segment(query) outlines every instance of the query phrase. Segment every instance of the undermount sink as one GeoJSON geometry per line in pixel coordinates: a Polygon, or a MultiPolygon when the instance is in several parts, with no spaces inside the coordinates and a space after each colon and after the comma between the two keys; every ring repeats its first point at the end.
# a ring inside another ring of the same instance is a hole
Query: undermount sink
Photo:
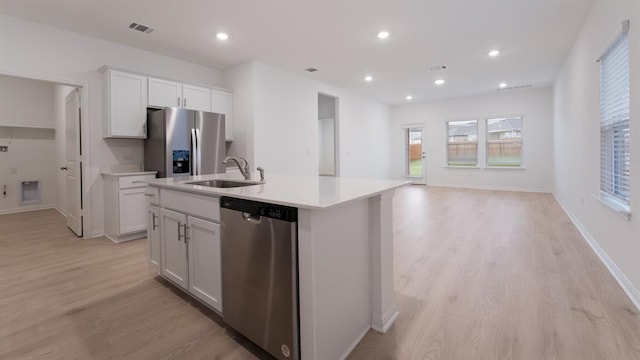
{"type": "Polygon", "coordinates": [[[262,184],[261,182],[249,181],[242,181],[224,180],[219,179],[215,180],[202,181],[190,182],[186,182],[185,184],[204,186],[218,188],[231,188],[258,185],[262,184]]]}

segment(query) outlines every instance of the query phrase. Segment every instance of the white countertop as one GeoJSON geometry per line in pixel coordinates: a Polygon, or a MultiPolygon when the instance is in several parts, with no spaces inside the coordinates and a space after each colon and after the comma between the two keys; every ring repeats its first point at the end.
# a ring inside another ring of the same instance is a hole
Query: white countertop
{"type": "MultiPolygon", "coordinates": [[[[227,196],[245,199],[309,209],[324,209],[350,201],[366,198],[409,184],[408,181],[355,178],[347,178],[323,176],[295,175],[288,175],[265,173],[265,183],[257,185],[233,188],[217,188],[188,184],[187,182],[212,180],[217,179],[244,180],[239,172],[230,173],[169,178],[164,178],[147,181],[148,185],[175,190],[213,196],[227,196]]],[[[259,173],[254,173],[251,178],[252,182],[259,178],[259,173]]]]}

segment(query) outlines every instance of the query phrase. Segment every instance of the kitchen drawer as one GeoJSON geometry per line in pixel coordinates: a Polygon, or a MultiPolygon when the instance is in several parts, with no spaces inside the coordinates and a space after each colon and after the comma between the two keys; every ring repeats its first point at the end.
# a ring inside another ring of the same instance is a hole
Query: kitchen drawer
{"type": "Polygon", "coordinates": [[[123,176],[119,177],[118,181],[119,189],[124,189],[131,188],[142,187],[146,186],[145,181],[151,180],[155,179],[155,175],[135,175],[133,176],[123,176]]]}
{"type": "Polygon", "coordinates": [[[161,192],[161,201],[162,207],[180,212],[185,214],[192,215],[201,218],[219,222],[220,217],[219,202],[219,198],[188,193],[162,189],[161,192]]]}
{"type": "Polygon", "coordinates": [[[147,186],[145,193],[145,196],[147,205],[153,204],[156,205],[160,205],[160,190],[158,187],[152,186],[147,186]]]}

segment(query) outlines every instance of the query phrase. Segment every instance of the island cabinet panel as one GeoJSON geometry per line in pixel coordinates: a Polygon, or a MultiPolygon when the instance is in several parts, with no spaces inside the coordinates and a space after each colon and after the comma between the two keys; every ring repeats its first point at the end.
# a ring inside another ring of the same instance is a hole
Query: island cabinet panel
{"type": "Polygon", "coordinates": [[[221,264],[219,209],[219,197],[197,195],[190,193],[173,191],[150,186],[146,191],[147,200],[149,257],[150,265],[164,277],[182,288],[191,295],[214,310],[222,313],[221,264]]]}
{"type": "Polygon", "coordinates": [[[161,236],[162,250],[162,259],[161,274],[180,286],[186,289],[188,288],[188,270],[186,233],[187,221],[187,215],[166,209],[161,209],[161,220],[162,232],[161,236]]]}
{"type": "Polygon", "coordinates": [[[157,272],[160,273],[161,256],[160,227],[161,218],[160,215],[160,209],[158,206],[148,205],[147,215],[148,225],[147,229],[148,249],[149,262],[151,267],[157,272]]]}
{"type": "Polygon", "coordinates": [[[216,223],[189,216],[188,221],[189,270],[189,290],[192,294],[218,311],[222,312],[221,293],[221,276],[220,241],[220,225],[216,223]]]}

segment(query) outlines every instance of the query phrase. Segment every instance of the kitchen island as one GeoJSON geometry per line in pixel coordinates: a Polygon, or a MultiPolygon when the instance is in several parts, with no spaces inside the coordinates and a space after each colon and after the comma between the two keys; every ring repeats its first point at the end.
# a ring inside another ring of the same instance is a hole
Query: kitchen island
{"type": "MultiPolygon", "coordinates": [[[[161,250],[153,243],[153,230],[158,227],[173,235],[176,230],[165,225],[165,217],[161,217],[159,226],[156,222],[158,210],[173,214],[184,213],[183,224],[189,223],[189,214],[193,214],[196,226],[204,214],[214,222],[219,220],[219,197],[224,196],[294,207],[298,209],[298,257],[300,344],[301,359],[343,359],[348,355],[370,328],[385,333],[398,316],[393,293],[393,249],[392,198],[396,188],[406,185],[404,181],[268,174],[264,183],[251,186],[231,188],[216,188],[188,183],[218,179],[242,179],[238,173],[157,179],[148,182],[148,192],[151,205],[156,204],[160,209],[153,210],[149,226],[150,251],[151,261],[166,278],[190,291],[193,295],[224,315],[224,305],[220,301],[220,279],[210,279],[213,285],[208,292],[206,285],[191,284],[176,271],[157,264],[161,250]]],[[[194,235],[188,236],[184,225],[184,238],[191,238],[196,247],[198,243],[194,235]]],[[[178,244],[180,241],[180,220],[177,220],[178,244]]],[[[194,258],[189,267],[198,267],[198,259],[194,258]]],[[[216,231],[215,224],[200,227],[216,231]]],[[[207,261],[203,268],[209,266],[212,261],[207,261]]],[[[207,273],[216,271],[210,267],[207,273]]],[[[199,253],[190,254],[197,258],[199,253]]]]}

